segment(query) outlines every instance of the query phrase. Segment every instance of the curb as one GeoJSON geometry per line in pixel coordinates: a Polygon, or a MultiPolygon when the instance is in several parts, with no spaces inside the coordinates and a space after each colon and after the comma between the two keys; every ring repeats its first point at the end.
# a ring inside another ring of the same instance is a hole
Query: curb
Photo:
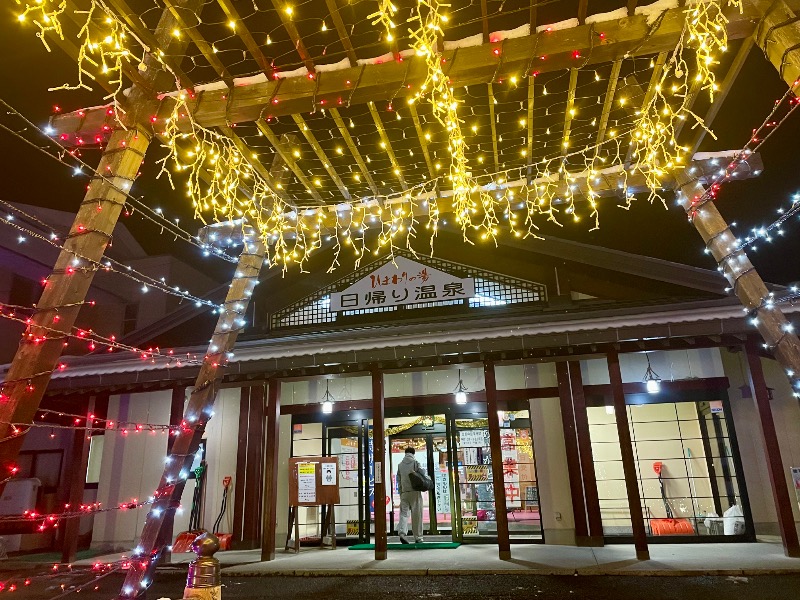
{"type": "Polygon", "coordinates": [[[642,577],[694,577],[711,576],[715,577],[732,576],[751,576],[800,575],[800,568],[772,569],[721,569],[687,570],[607,570],[594,568],[566,569],[555,568],[549,569],[468,569],[456,570],[434,569],[383,569],[379,570],[369,569],[358,570],[324,569],[313,570],[305,569],[291,569],[270,571],[240,570],[236,567],[223,568],[222,578],[249,577],[336,577],[405,576],[476,576],[499,575],[548,576],[609,576],[642,577]],[[233,573],[227,569],[236,569],[233,573]]]}

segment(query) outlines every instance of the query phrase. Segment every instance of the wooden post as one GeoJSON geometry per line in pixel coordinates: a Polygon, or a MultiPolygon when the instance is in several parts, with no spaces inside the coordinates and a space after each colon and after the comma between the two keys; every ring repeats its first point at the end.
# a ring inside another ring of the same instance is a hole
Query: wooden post
{"type": "Polygon", "coordinates": [[[568,364],[577,438],[580,455],[580,463],[589,529],[588,546],[599,547],[604,546],[604,539],[599,499],[590,434],[586,404],[579,361],[570,361],[568,364]]]}
{"type": "Polygon", "coordinates": [[[562,423],[565,440],[568,474],[574,519],[576,544],[580,546],[588,545],[588,530],[579,452],[570,384],[568,362],[555,362],[559,394],[562,423]]]}
{"type": "Polygon", "coordinates": [[[186,427],[180,430],[174,441],[150,511],[147,515],[138,546],[134,549],[133,558],[121,591],[121,598],[130,598],[140,595],[151,582],[157,559],[162,549],[158,544],[160,532],[167,512],[172,509],[173,501],[178,499],[203,435],[206,423],[211,416],[218,389],[223,377],[228,357],[242,328],[252,292],[264,262],[266,249],[255,230],[251,226],[244,224],[244,246],[229,290],[183,417],[186,427]]]}
{"type": "MultiPolygon", "coordinates": [[[[126,199],[124,191],[130,190],[150,141],[150,134],[136,128],[113,131],[92,180],[52,272],[47,279],[31,323],[26,330],[0,390],[0,440],[11,436],[11,423],[31,423],[47,388],[52,372],[57,365],[92,281],[98,265],[111,238],[115,226],[126,199]]],[[[19,434],[0,445],[0,480],[5,480],[14,464],[25,436],[19,434]]],[[[0,482],[0,494],[5,486],[0,482]]]]}
{"type": "Polygon", "coordinates": [[[782,79],[790,86],[797,86],[800,78],[800,49],[797,45],[800,34],[800,22],[796,11],[790,7],[788,2],[781,0],[755,0],[764,16],[755,34],[758,45],[770,62],[774,65],[782,79]]]}
{"type": "Polygon", "coordinates": [[[250,423],[250,394],[251,388],[243,385],[240,389],[240,397],[236,472],[234,480],[233,517],[232,548],[237,549],[249,549],[245,541],[244,528],[245,491],[247,476],[247,450],[248,430],[250,423]]]}
{"type": "Polygon", "coordinates": [[[262,543],[261,561],[275,560],[278,489],[280,412],[280,381],[276,379],[269,379],[268,384],[268,396],[266,416],[266,442],[264,476],[264,501],[262,513],[263,522],[262,529],[262,543]]]}
{"type": "Polygon", "coordinates": [[[792,501],[786,479],[769,398],[769,393],[764,376],[761,360],[756,347],[756,341],[751,337],[745,347],[749,380],[759,417],[763,437],[764,451],[781,536],[786,556],[793,557],[800,557],[800,546],[793,514],[792,501]]]}
{"type": "Polygon", "coordinates": [[[736,295],[764,340],[766,346],[785,370],[796,395],[800,395],[800,341],[779,307],[769,303],[769,292],[760,276],[743,250],[737,250],[736,238],[713,202],[700,200],[706,192],[700,183],[689,179],[690,174],[684,171],[676,173],[676,180],[681,188],[676,196],[727,279],[731,290],[736,295]]]}
{"type": "Polygon", "coordinates": [[[635,463],[632,446],[628,419],[618,354],[611,351],[607,356],[607,360],[615,412],[615,417],[621,454],[636,553],[637,560],[649,560],[649,553],[646,537],[646,533],[639,490],[635,463]]]}
{"type": "MultiPolygon", "coordinates": [[[[262,532],[263,484],[261,486],[264,460],[265,402],[264,383],[250,388],[250,407],[247,442],[246,473],[247,484],[245,492],[243,517],[244,521],[243,536],[244,547],[251,548],[257,548],[261,546],[260,539],[262,532]]],[[[245,474],[239,473],[240,477],[245,474]]]]}
{"type": "Polygon", "coordinates": [[[376,366],[372,371],[372,391],[373,413],[372,418],[374,481],[374,491],[373,496],[374,502],[375,560],[385,560],[387,556],[387,539],[385,505],[386,490],[384,462],[386,456],[384,440],[384,399],[383,376],[381,371],[376,366]]]}
{"type": "MultiPolygon", "coordinates": [[[[89,453],[89,441],[91,434],[91,422],[87,419],[85,429],[77,429],[73,431],[73,438],[68,466],[69,470],[67,500],[68,510],[73,510],[83,502],[89,453]]],[[[73,518],[65,521],[62,533],[63,537],[62,554],[61,563],[71,563],[76,560],[81,519],[73,518]]],[[[93,395],[89,400],[87,408],[87,414],[94,414],[95,399],[93,395]]]]}
{"type": "Polygon", "coordinates": [[[493,361],[484,360],[485,390],[487,402],[487,416],[490,440],[490,444],[492,475],[495,499],[495,509],[499,556],[501,560],[511,560],[510,542],[506,501],[501,443],[498,410],[496,379],[493,361]]]}

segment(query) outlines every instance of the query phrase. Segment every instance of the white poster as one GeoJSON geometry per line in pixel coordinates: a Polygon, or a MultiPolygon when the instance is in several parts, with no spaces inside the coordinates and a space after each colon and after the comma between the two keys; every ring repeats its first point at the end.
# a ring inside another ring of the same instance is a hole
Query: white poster
{"type": "Polygon", "coordinates": [[[322,485],[336,485],[337,481],[336,476],[336,463],[324,462],[326,463],[321,463],[322,485]]]}
{"type": "Polygon", "coordinates": [[[474,278],[462,278],[411,260],[399,255],[370,274],[341,291],[332,293],[330,297],[330,310],[334,312],[431,302],[468,299],[475,296],[474,278]]]}
{"type": "Polygon", "coordinates": [[[461,430],[459,433],[459,447],[489,447],[489,434],[488,429],[471,429],[469,430],[461,430]]]}
{"type": "Polygon", "coordinates": [[[298,503],[311,503],[316,502],[316,465],[313,463],[298,463],[298,503]]]}
{"type": "Polygon", "coordinates": [[[436,512],[439,514],[450,514],[450,498],[449,479],[447,471],[443,471],[439,470],[434,473],[435,495],[436,512]]]}

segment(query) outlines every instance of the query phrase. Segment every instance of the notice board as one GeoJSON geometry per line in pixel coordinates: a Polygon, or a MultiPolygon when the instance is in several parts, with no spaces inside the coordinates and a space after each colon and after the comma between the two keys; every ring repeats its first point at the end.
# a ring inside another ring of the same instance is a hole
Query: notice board
{"type": "Polygon", "coordinates": [[[337,457],[294,457],[289,459],[289,506],[310,506],[340,504],[339,485],[339,466],[337,457]]]}

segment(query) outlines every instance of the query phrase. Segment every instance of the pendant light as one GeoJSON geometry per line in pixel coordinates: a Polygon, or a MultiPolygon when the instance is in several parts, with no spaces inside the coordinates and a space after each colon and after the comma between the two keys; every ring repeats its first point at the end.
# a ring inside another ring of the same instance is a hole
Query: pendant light
{"type": "Polygon", "coordinates": [[[459,378],[457,387],[454,391],[456,403],[460,405],[463,405],[467,403],[467,397],[466,395],[467,389],[463,383],[461,376],[461,369],[459,369],[459,378]]]}
{"type": "Polygon", "coordinates": [[[652,369],[648,353],[645,353],[647,360],[647,368],[643,380],[645,383],[647,392],[651,394],[655,394],[660,392],[661,377],[652,369]]]}
{"type": "Polygon", "coordinates": [[[333,409],[334,398],[329,390],[329,380],[326,379],[326,390],[322,398],[322,402],[321,404],[323,413],[328,414],[332,413],[333,409]]]}

